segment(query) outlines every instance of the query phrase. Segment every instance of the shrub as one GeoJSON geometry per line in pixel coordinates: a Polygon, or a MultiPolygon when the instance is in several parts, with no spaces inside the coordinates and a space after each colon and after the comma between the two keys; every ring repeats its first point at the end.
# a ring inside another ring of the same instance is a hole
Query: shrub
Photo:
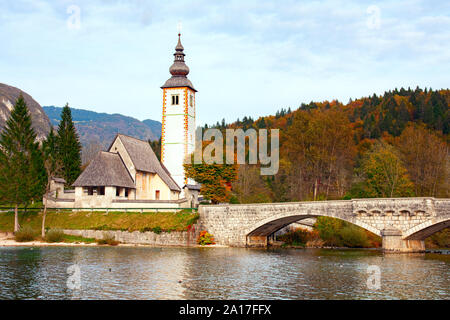
{"type": "Polygon", "coordinates": [[[324,241],[326,246],[351,247],[379,247],[381,244],[381,239],[377,236],[355,225],[341,220],[329,217],[318,217],[315,226],[316,229],[319,233],[320,238],[324,241]]]}
{"type": "Polygon", "coordinates": [[[46,234],[45,240],[48,242],[63,242],[64,240],[65,235],[63,231],[58,229],[51,229],[53,230],[49,230],[46,234]]]}
{"type": "Polygon", "coordinates": [[[36,240],[37,234],[30,226],[25,226],[15,233],[15,240],[18,242],[24,242],[36,240]]]}
{"type": "Polygon", "coordinates": [[[206,231],[201,231],[197,240],[197,242],[198,244],[203,246],[204,245],[210,245],[215,244],[214,239],[214,238],[211,234],[206,231]]]}
{"type": "Polygon", "coordinates": [[[318,217],[315,226],[319,233],[320,238],[325,241],[326,245],[333,246],[342,246],[342,242],[340,238],[340,231],[343,227],[344,223],[343,221],[338,219],[327,217],[318,217]]]}
{"type": "Polygon", "coordinates": [[[115,236],[110,235],[106,235],[102,238],[104,239],[99,239],[97,240],[97,244],[102,245],[108,245],[115,246],[119,244],[119,241],[116,241],[114,237],[115,236]]]}
{"type": "Polygon", "coordinates": [[[368,247],[369,245],[368,238],[366,232],[362,229],[355,226],[349,225],[350,226],[346,226],[340,231],[340,235],[342,240],[342,244],[347,247],[368,247]]]}
{"type": "Polygon", "coordinates": [[[288,245],[299,246],[305,246],[307,242],[309,239],[310,232],[304,229],[300,228],[296,229],[296,230],[288,232],[276,238],[281,241],[288,245]]]}
{"type": "Polygon", "coordinates": [[[153,228],[152,227],[151,231],[157,234],[160,234],[162,232],[162,228],[158,226],[153,228]]]}
{"type": "Polygon", "coordinates": [[[434,234],[427,238],[426,237],[425,243],[426,247],[431,248],[449,248],[450,246],[450,229],[446,227],[446,229],[440,231],[434,234]]]}

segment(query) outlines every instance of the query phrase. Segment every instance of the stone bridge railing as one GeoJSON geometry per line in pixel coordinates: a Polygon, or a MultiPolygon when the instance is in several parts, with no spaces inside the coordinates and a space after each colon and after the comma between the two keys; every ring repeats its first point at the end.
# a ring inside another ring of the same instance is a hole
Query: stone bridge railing
{"type": "Polygon", "coordinates": [[[285,226],[301,219],[320,216],[327,216],[344,220],[366,229],[382,237],[383,241],[383,247],[388,250],[409,251],[419,251],[424,249],[423,239],[433,233],[449,225],[450,199],[420,198],[387,198],[385,199],[364,199],[308,202],[229,205],[199,206],[200,226],[214,235],[218,243],[233,246],[265,246],[269,236],[285,226]]]}

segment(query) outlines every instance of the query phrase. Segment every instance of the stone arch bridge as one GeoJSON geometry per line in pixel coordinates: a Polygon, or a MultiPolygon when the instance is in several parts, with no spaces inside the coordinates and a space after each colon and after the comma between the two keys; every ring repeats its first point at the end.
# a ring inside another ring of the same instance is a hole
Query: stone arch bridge
{"type": "Polygon", "coordinates": [[[381,198],[379,199],[366,199],[302,202],[274,203],[231,205],[208,205],[199,207],[199,227],[213,234],[218,244],[243,247],[250,246],[267,246],[269,237],[282,228],[294,222],[307,218],[322,216],[337,218],[357,225],[382,237],[383,250],[409,252],[425,250],[424,239],[434,233],[441,230],[450,225],[450,199],[422,198],[381,198]]]}

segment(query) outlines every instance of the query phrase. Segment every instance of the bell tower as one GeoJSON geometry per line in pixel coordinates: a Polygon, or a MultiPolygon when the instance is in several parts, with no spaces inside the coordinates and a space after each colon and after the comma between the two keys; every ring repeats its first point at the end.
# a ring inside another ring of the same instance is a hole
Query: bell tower
{"type": "Polygon", "coordinates": [[[178,37],[178,42],[175,48],[174,58],[174,62],[169,70],[171,78],[166,81],[162,87],[163,93],[162,137],[161,138],[161,161],[181,188],[189,182],[184,173],[183,163],[185,158],[194,151],[195,145],[195,94],[197,91],[187,77],[189,73],[189,69],[184,60],[184,49],[181,43],[181,35],[179,32],[178,37]]]}

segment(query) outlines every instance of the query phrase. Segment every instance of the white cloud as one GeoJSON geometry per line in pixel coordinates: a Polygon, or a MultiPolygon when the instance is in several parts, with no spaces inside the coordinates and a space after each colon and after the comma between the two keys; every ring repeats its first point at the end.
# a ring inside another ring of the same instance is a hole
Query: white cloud
{"type": "Polygon", "coordinates": [[[199,91],[197,98],[199,120],[212,123],[224,117],[229,121],[248,115],[272,114],[281,107],[296,107],[302,102],[337,98],[342,101],[391,89],[395,86],[419,86],[447,87],[450,62],[450,7],[447,3],[422,1],[285,1],[246,1],[212,2],[207,0],[158,2],[140,0],[126,1],[104,1],[78,0],[68,1],[20,0],[0,2],[0,37],[5,45],[0,52],[0,81],[23,88],[31,94],[42,104],[63,105],[67,100],[75,107],[81,107],[103,112],[118,112],[142,119],[149,118],[160,120],[161,108],[161,91],[159,87],[169,76],[168,69],[172,63],[178,22],[182,21],[186,60],[191,70],[190,78],[199,91]],[[68,5],[77,4],[81,9],[81,30],[69,30],[66,25],[68,5]],[[375,3],[380,9],[381,24],[378,29],[367,28],[367,8],[375,3]]]}

